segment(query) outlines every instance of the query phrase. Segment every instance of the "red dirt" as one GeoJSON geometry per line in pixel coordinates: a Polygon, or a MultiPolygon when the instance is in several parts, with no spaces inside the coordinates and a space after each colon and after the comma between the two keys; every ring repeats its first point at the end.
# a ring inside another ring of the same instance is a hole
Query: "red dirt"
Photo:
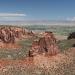
{"type": "Polygon", "coordinates": [[[0,42],[0,48],[11,49],[17,49],[22,47],[16,43],[13,44],[11,43],[8,44],[0,42]]]}
{"type": "Polygon", "coordinates": [[[73,59],[73,57],[71,56],[73,56],[75,52],[75,48],[71,48],[73,49],[69,49],[67,53],[67,55],[63,54],[61,54],[61,53],[54,56],[47,56],[41,55],[37,55],[34,57],[28,57],[23,60],[0,60],[0,68],[4,67],[3,66],[11,65],[20,66],[27,67],[34,66],[32,67],[37,67],[37,66],[42,68],[46,67],[47,68],[51,67],[58,68],[59,63],[60,64],[64,64],[63,63],[67,65],[68,64],[72,63],[73,59]]]}

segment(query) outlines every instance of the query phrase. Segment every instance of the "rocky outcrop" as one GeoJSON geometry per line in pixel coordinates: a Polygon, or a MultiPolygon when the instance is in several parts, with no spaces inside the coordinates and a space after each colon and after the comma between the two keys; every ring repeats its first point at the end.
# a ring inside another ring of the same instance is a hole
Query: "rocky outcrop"
{"type": "Polygon", "coordinates": [[[28,39],[28,36],[33,36],[34,35],[32,31],[29,31],[24,28],[18,27],[6,26],[2,26],[4,27],[0,27],[0,40],[4,43],[15,43],[16,39],[21,39],[26,37],[26,35],[28,39]]]}
{"type": "Polygon", "coordinates": [[[21,27],[15,26],[0,26],[0,48],[4,48],[7,49],[11,48],[16,49],[17,48],[21,48],[21,46],[16,42],[19,40],[26,39],[30,38],[34,36],[34,33],[33,32],[21,27]]]}
{"type": "Polygon", "coordinates": [[[32,48],[29,52],[29,56],[34,56],[38,54],[39,54],[52,55],[50,56],[58,54],[59,50],[57,44],[56,43],[56,39],[53,34],[52,32],[45,32],[43,37],[38,40],[39,41],[34,41],[32,44],[32,48]]]}

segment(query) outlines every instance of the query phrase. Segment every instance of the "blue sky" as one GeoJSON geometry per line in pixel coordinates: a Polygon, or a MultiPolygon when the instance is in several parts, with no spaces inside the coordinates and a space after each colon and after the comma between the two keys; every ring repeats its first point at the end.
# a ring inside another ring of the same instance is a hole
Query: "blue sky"
{"type": "Polygon", "coordinates": [[[0,0],[0,21],[17,21],[32,20],[70,20],[74,21],[75,19],[75,0],[0,0]]]}

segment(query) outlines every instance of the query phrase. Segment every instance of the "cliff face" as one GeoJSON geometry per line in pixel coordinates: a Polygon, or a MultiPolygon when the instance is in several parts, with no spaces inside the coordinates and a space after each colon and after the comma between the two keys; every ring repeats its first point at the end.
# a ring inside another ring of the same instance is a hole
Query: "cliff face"
{"type": "Polygon", "coordinates": [[[57,44],[56,43],[56,39],[53,34],[52,32],[45,32],[43,37],[38,40],[39,41],[34,41],[32,44],[32,49],[30,50],[30,54],[28,55],[33,56],[39,54],[41,54],[50,55],[50,56],[58,54],[59,50],[57,44]]]}

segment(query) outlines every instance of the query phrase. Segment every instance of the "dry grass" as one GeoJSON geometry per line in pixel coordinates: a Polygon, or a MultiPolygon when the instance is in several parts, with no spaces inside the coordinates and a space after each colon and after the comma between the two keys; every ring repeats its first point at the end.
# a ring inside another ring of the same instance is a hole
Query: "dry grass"
{"type": "Polygon", "coordinates": [[[63,52],[65,53],[61,53],[55,56],[52,56],[48,57],[50,56],[38,55],[33,58],[28,58],[30,57],[23,59],[25,60],[0,60],[0,75],[75,75],[75,53],[74,55],[75,51],[75,48],[73,48],[69,49],[70,50],[63,52]]]}

